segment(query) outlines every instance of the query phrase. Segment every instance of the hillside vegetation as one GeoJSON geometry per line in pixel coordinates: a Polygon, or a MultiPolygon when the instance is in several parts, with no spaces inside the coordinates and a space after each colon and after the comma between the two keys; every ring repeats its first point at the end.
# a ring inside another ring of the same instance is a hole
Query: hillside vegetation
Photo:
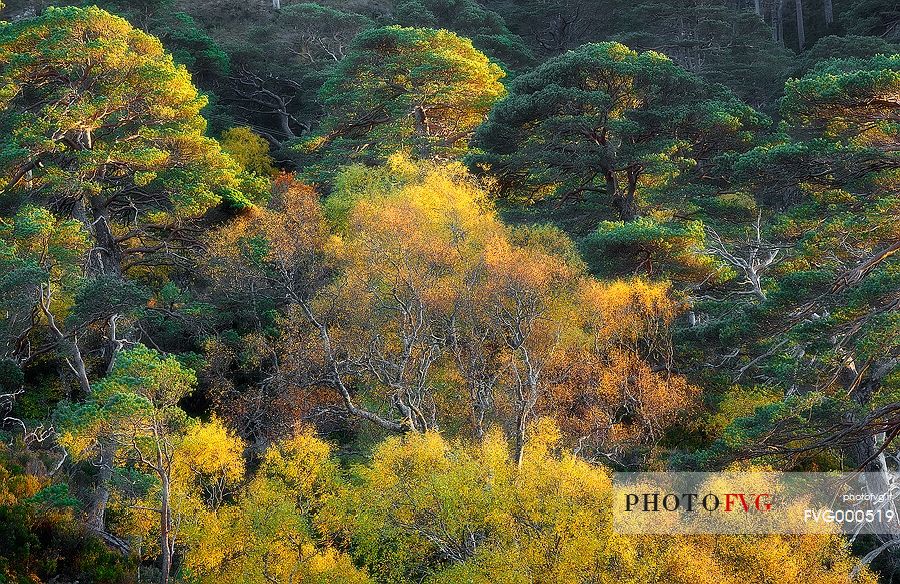
{"type": "Polygon", "coordinates": [[[613,529],[611,476],[616,471],[869,471],[896,481],[900,467],[900,12],[890,0],[688,0],[626,2],[619,0],[101,0],[82,2],[8,0],[0,6],[0,583],[449,583],[888,583],[900,575],[899,536],[626,536],[613,529]]]}

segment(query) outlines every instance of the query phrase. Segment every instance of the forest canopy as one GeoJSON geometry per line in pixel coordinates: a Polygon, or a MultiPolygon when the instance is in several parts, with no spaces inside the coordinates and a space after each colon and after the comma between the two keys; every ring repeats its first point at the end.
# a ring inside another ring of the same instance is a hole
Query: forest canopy
{"type": "Polygon", "coordinates": [[[304,0],[10,0],[0,4],[0,583],[347,583],[887,583],[900,575],[900,535],[625,535],[612,522],[613,473],[632,471],[865,471],[897,483],[900,472],[900,12],[888,1],[622,2],[618,0],[304,0]]]}

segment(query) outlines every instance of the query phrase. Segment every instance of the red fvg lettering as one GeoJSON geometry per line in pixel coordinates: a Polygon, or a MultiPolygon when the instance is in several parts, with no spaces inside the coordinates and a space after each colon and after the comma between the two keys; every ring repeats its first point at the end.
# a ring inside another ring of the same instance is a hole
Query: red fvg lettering
{"type": "Polygon", "coordinates": [[[756,494],[750,493],[749,498],[743,493],[725,493],[725,511],[728,512],[735,510],[734,503],[739,502],[744,512],[749,512],[751,507],[758,511],[769,511],[771,508],[771,495],[767,493],[756,494]]]}

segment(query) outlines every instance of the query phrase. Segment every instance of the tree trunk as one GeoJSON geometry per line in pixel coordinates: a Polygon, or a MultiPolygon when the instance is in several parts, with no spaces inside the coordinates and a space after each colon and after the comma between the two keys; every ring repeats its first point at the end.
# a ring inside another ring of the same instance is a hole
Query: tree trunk
{"type": "MultiPolygon", "coordinates": [[[[624,222],[630,222],[635,220],[638,216],[638,209],[636,197],[637,182],[640,172],[638,169],[629,169],[627,172],[627,183],[624,191],[618,187],[618,182],[616,181],[615,186],[616,186],[612,201],[614,206],[617,210],[620,217],[624,222]]],[[[609,181],[607,187],[609,191],[609,181]]]]}
{"type": "Polygon", "coordinates": [[[802,53],[805,47],[805,31],[803,13],[802,0],[795,0],[796,16],[798,43],[799,49],[802,53]]]}
{"type": "Polygon", "coordinates": [[[121,270],[122,256],[120,248],[111,229],[106,202],[99,198],[92,198],[90,203],[93,220],[91,224],[91,232],[94,237],[95,246],[89,259],[92,271],[97,274],[122,276],[121,270]]]}
{"type": "Polygon", "coordinates": [[[280,0],[272,0],[272,4],[273,8],[277,10],[281,8],[281,4],[280,0]]]}
{"type": "Polygon", "coordinates": [[[615,205],[615,203],[619,194],[619,187],[618,180],[614,172],[606,170],[604,170],[604,179],[605,177],[607,195],[611,203],[615,205]]]}
{"type": "Polygon", "coordinates": [[[484,435],[484,426],[485,408],[482,403],[479,396],[479,387],[473,383],[470,388],[471,404],[470,412],[473,434],[473,438],[478,442],[482,442],[484,435]]]}
{"type": "Polygon", "coordinates": [[[84,361],[78,343],[77,338],[73,338],[70,342],[69,340],[71,359],[70,364],[72,369],[75,373],[83,396],[87,396],[91,394],[91,388],[84,361]]]}
{"type": "Polygon", "coordinates": [[[110,493],[110,484],[112,477],[115,449],[113,445],[108,443],[101,443],[100,448],[100,460],[99,475],[96,488],[90,503],[87,515],[87,523],[89,527],[98,532],[105,532],[105,511],[108,504],[110,493]]]}
{"type": "Polygon", "coordinates": [[[123,341],[117,337],[117,321],[120,315],[114,314],[108,318],[108,334],[107,338],[108,348],[108,361],[106,369],[106,374],[109,375],[112,371],[115,365],[116,357],[123,347],[124,345],[123,341]]]}
{"type": "Polygon", "coordinates": [[[521,467],[524,460],[524,452],[526,441],[527,424],[528,418],[536,406],[538,399],[540,367],[535,364],[527,349],[522,345],[519,349],[522,353],[523,361],[527,370],[525,379],[519,378],[517,385],[517,394],[519,409],[516,421],[516,434],[515,445],[517,466],[521,467]]]}
{"type": "Polygon", "coordinates": [[[826,25],[830,25],[833,24],[833,7],[832,0],[824,0],[823,3],[824,16],[826,25]]]}
{"type": "Polygon", "coordinates": [[[77,337],[73,334],[71,341],[57,325],[55,318],[51,311],[51,296],[50,283],[45,286],[41,284],[40,295],[40,307],[47,321],[48,326],[56,339],[59,347],[66,347],[69,354],[64,360],[76,375],[83,397],[90,395],[91,387],[86,368],[78,343],[77,337]]]}
{"type": "Polygon", "coordinates": [[[288,140],[295,139],[296,135],[293,131],[290,126],[290,115],[285,108],[278,112],[279,119],[282,131],[285,135],[288,140]]]}
{"type": "Polygon", "coordinates": [[[625,222],[633,222],[638,216],[638,212],[635,198],[633,194],[625,193],[621,193],[615,203],[617,209],[621,219],[625,222]]]}
{"type": "Polygon", "coordinates": [[[170,491],[169,478],[164,469],[162,455],[158,456],[159,472],[159,478],[161,479],[160,534],[161,558],[161,573],[160,580],[161,584],[168,584],[170,577],[172,562],[171,529],[170,491]]]}
{"type": "MultiPolygon", "coordinates": [[[[854,357],[845,355],[846,362],[838,378],[847,394],[857,403],[867,409],[871,403],[872,397],[877,391],[880,385],[880,379],[865,376],[866,368],[861,372],[857,366],[854,357]]],[[[875,456],[876,448],[875,437],[864,434],[849,450],[853,464],[863,472],[879,472],[879,463],[875,456]]],[[[850,424],[859,422],[856,413],[851,411],[845,417],[850,424]]]]}
{"type": "Polygon", "coordinates": [[[754,11],[757,16],[762,16],[762,4],[761,0],[754,0],[754,11]]]}
{"type": "Polygon", "coordinates": [[[427,113],[422,106],[416,106],[413,113],[414,117],[415,134],[419,142],[417,149],[420,158],[424,159],[428,158],[429,154],[428,140],[429,134],[427,113]]]}
{"type": "Polygon", "coordinates": [[[517,466],[522,467],[524,460],[524,451],[526,439],[527,418],[528,414],[528,407],[526,402],[522,402],[519,413],[517,417],[517,423],[515,441],[515,458],[517,466]]]}

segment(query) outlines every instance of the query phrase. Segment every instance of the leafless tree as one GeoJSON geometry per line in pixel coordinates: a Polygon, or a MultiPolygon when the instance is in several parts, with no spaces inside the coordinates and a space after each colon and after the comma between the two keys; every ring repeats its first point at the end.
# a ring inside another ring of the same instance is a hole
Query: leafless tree
{"type": "Polygon", "coordinates": [[[277,145],[286,140],[298,138],[295,128],[300,131],[300,135],[310,129],[308,124],[296,118],[289,108],[302,88],[298,82],[273,75],[261,76],[243,67],[237,76],[231,77],[232,84],[231,88],[241,103],[240,107],[248,113],[255,114],[274,115],[278,119],[280,131],[280,139],[275,138],[271,133],[260,133],[267,139],[277,145]],[[286,95],[284,89],[294,91],[293,95],[286,95]]]}
{"type": "Polygon", "coordinates": [[[780,251],[779,247],[767,244],[763,241],[761,227],[761,213],[755,224],[755,229],[747,234],[746,241],[739,245],[739,250],[729,249],[729,246],[714,229],[707,226],[706,230],[709,238],[709,251],[719,257],[742,274],[744,278],[743,283],[750,285],[751,290],[761,301],[765,301],[766,297],[762,284],[762,276],[766,270],[775,264],[780,251]]]}

